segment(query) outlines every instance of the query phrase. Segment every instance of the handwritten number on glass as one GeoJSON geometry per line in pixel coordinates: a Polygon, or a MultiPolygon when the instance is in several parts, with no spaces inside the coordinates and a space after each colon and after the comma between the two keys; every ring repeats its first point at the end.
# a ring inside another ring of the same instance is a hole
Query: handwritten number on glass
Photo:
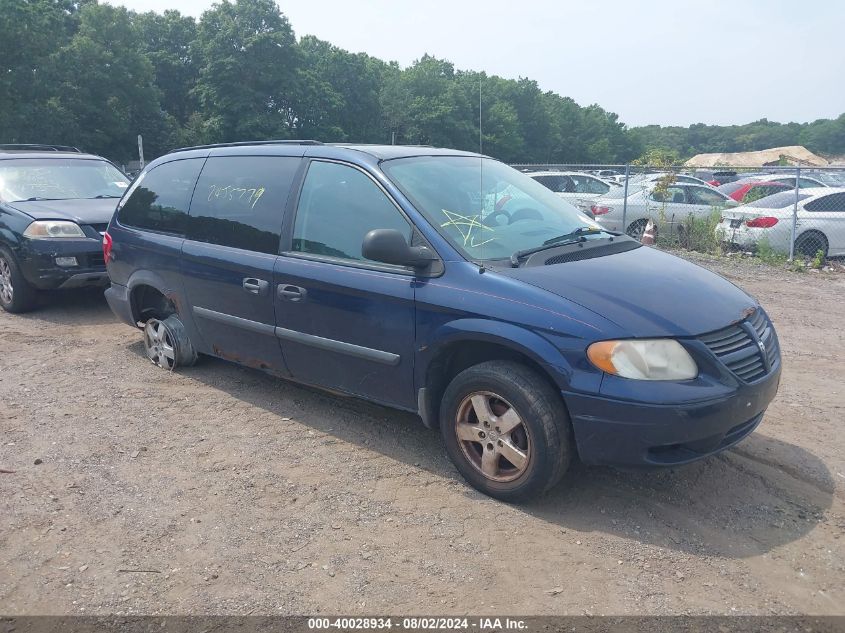
{"type": "Polygon", "coordinates": [[[222,186],[215,184],[209,185],[208,201],[217,200],[230,201],[242,203],[254,210],[254,208],[265,192],[265,187],[250,188],[236,187],[234,185],[222,186]]]}

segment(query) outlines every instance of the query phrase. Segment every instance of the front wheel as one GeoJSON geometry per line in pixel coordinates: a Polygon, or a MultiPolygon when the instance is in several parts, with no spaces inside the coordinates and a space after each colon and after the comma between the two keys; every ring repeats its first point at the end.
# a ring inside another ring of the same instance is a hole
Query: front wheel
{"type": "Polygon", "coordinates": [[[0,248],[0,306],[8,312],[19,313],[28,311],[35,307],[37,299],[37,290],[31,286],[24,278],[13,255],[4,248],[0,248]]]}
{"type": "Polygon", "coordinates": [[[570,423],[561,398],[542,376],[524,365],[506,361],[489,361],[466,369],[455,377],[444,394],[441,406],[441,431],[449,456],[459,471],[473,487],[490,496],[505,501],[523,501],[546,491],[559,481],[568,467],[571,457],[570,423]]]}

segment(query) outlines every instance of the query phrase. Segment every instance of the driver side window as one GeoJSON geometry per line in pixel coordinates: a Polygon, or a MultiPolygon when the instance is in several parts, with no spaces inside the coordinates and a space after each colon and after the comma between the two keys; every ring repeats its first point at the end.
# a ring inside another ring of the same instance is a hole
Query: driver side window
{"type": "Polygon", "coordinates": [[[385,193],[365,174],[356,168],[336,163],[313,161],[310,166],[301,192],[295,219],[292,251],[349,260],[366,261],[361,252],[364,236],[370,231],[376,229],[398,229],[410,244],[412,233],[412,227],[385,193]]]}

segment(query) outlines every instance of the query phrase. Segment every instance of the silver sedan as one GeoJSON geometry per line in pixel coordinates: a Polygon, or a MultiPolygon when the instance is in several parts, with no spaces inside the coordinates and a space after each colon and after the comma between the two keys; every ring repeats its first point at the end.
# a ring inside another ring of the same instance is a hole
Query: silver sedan
{"type": "Polygon", "coordinates": [[[600,224],[608,230],[622,232],[640,240],[649,220],[653,220],[658,227],[672,227],[683,222],[690,216],[697,217],[707,217],[716,210],[737,206],[736,202],[710,186],[687,183],[679,183],[660,188],[656,181],[643,181],[629,187],[626,209],[624,194],[616,191],[593,201],[589,209],[600,224]]]}

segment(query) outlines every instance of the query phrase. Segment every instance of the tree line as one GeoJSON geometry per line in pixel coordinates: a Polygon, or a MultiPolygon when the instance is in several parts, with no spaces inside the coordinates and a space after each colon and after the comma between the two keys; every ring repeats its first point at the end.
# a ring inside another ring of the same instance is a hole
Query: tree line
{"type": "Polygon", "coordinates": [[[816,152],[845,153],[845,117],[806,124],[776,124],[765,120],[745,126],[628,127],[598,105],[581,106],[568,97],[541,90],[536,81],[505,79],[482,72],[456,69],[450,62],[426,54],[407,68],[360,53],[351,53],[310,35],[297,40],[291,25],[273,0],[221,0],[197,19],[175,11],[138,13],[92,0],[0,0],[0,142],[68,143],[123,163],[136,157],[136,135],[142,133],[148,158],[180,146],[254,139],[317,139],[322,141],[427,144],[482,151],[507,162],[540,163],[616,163],[634,159],[650,149],[661,148],[685,156],[702,151],[734,151],[782,145],[803,143],[816,152]]]}

